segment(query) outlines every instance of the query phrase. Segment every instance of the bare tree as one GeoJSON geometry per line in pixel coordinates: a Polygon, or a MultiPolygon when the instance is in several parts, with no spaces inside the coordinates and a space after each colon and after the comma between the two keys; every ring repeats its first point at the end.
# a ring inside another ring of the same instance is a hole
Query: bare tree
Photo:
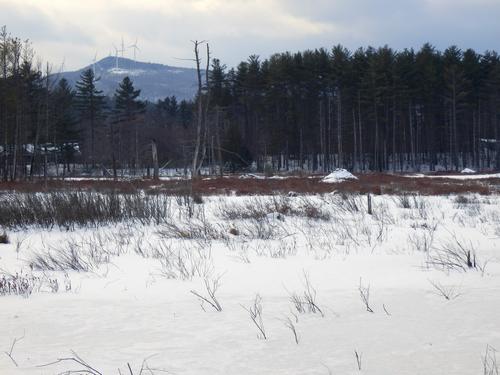
{"type": "Polygon", "coordinates": [[[201,68],[201,59],[199,49],[200,45],[207,42],[195,40],[193,41],[194,47],[195,60],[197,73],[198,86],[197,97],[197,117],[195,147],[193,156],[192,169],[192,178],[196,178],[196,176],[200,168],[199,163],[199,157],[202,145],[202,135],[204,114],[203,109],[203,88],[201,68]]]}

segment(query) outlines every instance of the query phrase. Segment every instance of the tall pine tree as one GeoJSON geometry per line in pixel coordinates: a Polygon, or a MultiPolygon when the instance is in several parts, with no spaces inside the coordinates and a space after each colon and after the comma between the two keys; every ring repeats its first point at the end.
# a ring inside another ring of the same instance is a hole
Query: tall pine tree
{"type": "Polygon", "coordinates": [[[67,80],[62,78],[52,93],[51,97],[53,105],[53,143],[58,149],[63,158],[63,173],[70,170],[70,162],[73,160],[76,148],[80,140],[80,133],[77,128],[77,120],[74,108],[76,93],[70,86],[67,80]]]}
{"type": "Polygon", "coordinates": [[[91,163],[92,169],[95,169],[96,161],[96,128],[102,121],[104,117],[105,102],[105,98],[102,94],[102,90],[97,90],[96,85],[99,79],[100,78],[96,78],[92,69],[86,69],[81,75],[80,79],[76,84],[76,99],[77,107],[80,113],[80,118],[84,126],[88,125],[90,132],[90,149],[89,158],[91,163]]]}
{"type": "MultiPolygon", "coordinates": [[[[135,171],[139,164],[139,139],[138,118],[145,110],[145,103],[138,99],[142,90],[135,90],[133,83],[129,77],[125,77],[117,89],[114,96],[114,104],[112,125],[116,125],[117,129],[112,126],[111,132],[111,136],[113,147],[113,169],[116,177],[116,159],[114,151],[115,139],[115,132],[118,132],[118,148],[119,154],[118,159],[121,161],[122,152],[121,151],[124,141],[124,135],[128,135],[128,140],[130,141],[130,128],[133,128],[133,148],[134,152],[133,165],[135,171]]],[[[126,143],[130,146],[130,142],[126,143]]]]}

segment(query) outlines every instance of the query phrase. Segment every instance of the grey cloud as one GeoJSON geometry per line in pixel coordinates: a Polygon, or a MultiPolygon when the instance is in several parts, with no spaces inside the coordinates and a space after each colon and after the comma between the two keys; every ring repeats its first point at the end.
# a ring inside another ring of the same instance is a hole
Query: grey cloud
{"type": "MultiPolygon", "coordinates": [[[[397,49],[408,47],[419,48],[424,42],[429,42],[442,49],[454,43],[462,48],[472,47],[479,51],[490,49],[499,49],[498,40],[500,33],[500,1],[492,0],[266,0],[203,1],[207,5],[202,11],[194,6],[202,1],[180,3],[173,1],[160,2],[144,0],[146,6],[130,1],[109,0],[101,5],[88,26],[86,20],[74,19],[76,15],[71,13],[66,18],[59,13],[58,19],[54,19],[40,8],[6,5],[0,14],[0,23],[6,23],[14,35],[34,40],[36,48],[43,49],[50,43],[52,47],[58,43],[61,47],[60,55],[74,56],[70,63],[75,68],[89,61],[80,61],[82,56],[93,55],[96,48],[107,54],[112,42],[117,43],[123,34],[128,42],[138,37],[142,46],[141,59],[185,66],[190,62],[176,60],[175,57],[191,57],[190,39],[209,39],[215,55],[232,67],[253,53],[266,57],[273,53],[287,50],[296,51],[310,48],[327,47],[340,43],[351,49],[369,45],[378,46],[387,44],[397,49]]],[[[97,4],[89,1],[89,15],[97,4]]],[[[49,0],[42,0],[50,8],[49,0]]],[[[51,56],[60,60],[63,56],[51,56]]]]}
{"type": "Polygon", "coordinates": [[[30,7],[26,8],[10,7],[5,6],[1,9],[0,24],[7,26],[9,31],[14,35],[24,39],[28,38],[36,42],[49,42],[53,43],[62,42],[70,42],[82,45],[88,45],[95,42],[90,34],[72,24],[71,20],[65,19],[61,19],[55,20],[38,8],[30,7]]]}

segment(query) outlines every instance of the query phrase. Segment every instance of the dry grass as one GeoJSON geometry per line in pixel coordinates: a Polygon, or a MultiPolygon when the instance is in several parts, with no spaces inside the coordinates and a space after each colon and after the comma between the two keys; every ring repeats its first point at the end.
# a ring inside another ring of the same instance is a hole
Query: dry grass
{"type": "Polygon", "coordinates": [[[193,194],[198,195],[231,194],[244,195],[260,195],[297,193],[320,194],[334,191],[350,193],[394,194],[415,193],[423,195],[435,195],[475,193],[485,195],[500,192],[500,179],[476,180],[466,180],[419,178],[410,178],[399,175],[375,173],[357,175],[359,179],[332,184],[322,183],[320,176],[298,177],[289,177],[285,179],[262,179],[240,178],[236,175],[223,178],[211,178],[199,179],[192,182],[185,180],[156,181],[143,179],[127,180],[93,180],[73,181],[49,180],[46,185],[39,181],[27,182],[0,182],[0,191],[34,192],[75,190],[107,192],[133,193],[142,190],[149,194],[164,193],[175,195],[193,194]]]}

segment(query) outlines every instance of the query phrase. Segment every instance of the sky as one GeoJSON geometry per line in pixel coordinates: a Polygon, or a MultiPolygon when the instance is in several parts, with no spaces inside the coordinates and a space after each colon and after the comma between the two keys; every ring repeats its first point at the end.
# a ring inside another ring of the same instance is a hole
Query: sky
{"type": "MultiPolygon", "coordinates": [[[[5,25],[13,36],[31,40],[39,58],[56,66],[64,65],[64,70],[75,70],[91,64],[96,54],[98,59],[114,54],[113,44],[119,47],[123,38],[126,48],[136,41],[139,48],[137,60],[178,66],[192,66],[192,40],[208,40],[213,54],[230,68],[254,53],[265,59],[275,52],[294,51],[324,47],[329,48],[339,43],[350,49],[371,45],[376,47],[388,45],[396,49],[418,48],[427,41],[442,50],[453,44],[463,49],[473,48],[480,52],[487,50],[500,50],[500,0],[83,0],[0,0],[0,25],[5,25]]],[[[127,48],[125,57],[133,58],[133,49],[127,48]]]]}

